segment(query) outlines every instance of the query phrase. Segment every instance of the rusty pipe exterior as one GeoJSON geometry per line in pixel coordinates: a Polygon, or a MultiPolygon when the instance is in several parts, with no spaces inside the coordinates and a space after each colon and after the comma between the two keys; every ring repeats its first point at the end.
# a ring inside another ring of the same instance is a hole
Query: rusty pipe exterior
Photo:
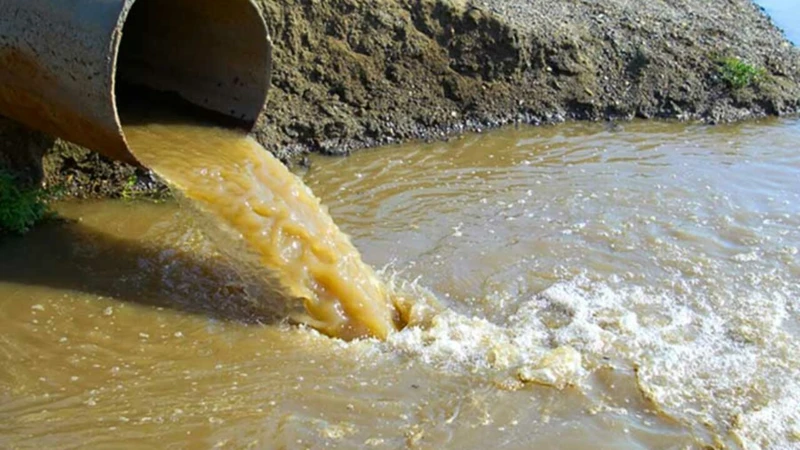
{"type": "Polygon", "coordinates": [[[34,128],[82,145],[114,159],[135,163],[136,159],[128,147],[120,120],[115,90],[120,83],[129,83],[159,91],[172,92],[197,105],[238,119],[245,128],[252,129],[264,107],[271,71],[271,41],[259,8],[250,0],[0,0],[0,113],[34,128]]]}

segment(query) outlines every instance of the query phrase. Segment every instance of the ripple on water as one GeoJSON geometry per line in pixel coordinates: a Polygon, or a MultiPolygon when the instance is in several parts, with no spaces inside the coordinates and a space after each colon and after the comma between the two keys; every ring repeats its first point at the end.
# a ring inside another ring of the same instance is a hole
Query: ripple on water
{"type": "MultiPolygon", "coordinates": [[[[378,186],[383,217],[393,217],[397,223],[414,224],[417,232],[372,233],[366,226],[381,223],[373,218],[359,222],[358,230],[365,241],[394,247],[414,274],[435,291],[448,293],[453,310],[438,316],[423,329],[404,330],[389,341],[398,348],[439,366],[459,370],[499,370],[504,373],[557,348],[574,348],[581,356],[580,369],[571,371],[567,382],[591,390],[597,369],[612,360],[616,366],[636,368],[632,382],[660,410],[698,430],[706,430],[731,446],[783,448],[798,446],[798,394],[798,258],[795,248],[800,239],[800,160],[795,149],[800,127],[792,121],[713,128],[689,126],[631,124],[620,134],[596,133],[589,127],[562,133],[560,128],[509,133],[505,144],[481,136],[464,139],[436,158],[429,156],[436,147],[395,153],[404,159],[388,177],[376,172],[370,182],[354,183],[359,195],[369,198],[372,186],[378,186]],[[450,190],[437,205],[428,189],[450,190]]],[[[333,214],[348,224],[353,197],[326,196],[333,214]]],[[[334,162],[339,180],[349,176],[343,163],[334,162]]],[[[354,157],[368,166],[378,159],[365,154],[354,157]]],[[[371,209],[365,201],[358,208],[371,209]]]]}
{"type": "Polygon", "coordinates": [[[346,160],[315,159],[306,179],[372,264],[388,265],[384,279],[424,300],[432,291],[448,308],[417,302],[411,326],[382,342],[367,339],[347,343],[277,321],[253,322],[238,274],[192,226],[193,217],[171,205],[105,203],[62,205],[63,215],[83,220],[40,230],[24,240],[6,243],[0,265],[0,359],[0,446],[52,446],[67,441],[103,446],[122,441],[144,445],[329,447],[424,448],[694,448],[705,444],[778,449],[800,447],[800,362],[799,333],[800,160],[795,149],[800,136],[798,122],[769,122],[711,128],[673,124],[626,124],[624,132],[610,133],[592,124],[512,130],[452,142],[359,153],[346,160]]]}

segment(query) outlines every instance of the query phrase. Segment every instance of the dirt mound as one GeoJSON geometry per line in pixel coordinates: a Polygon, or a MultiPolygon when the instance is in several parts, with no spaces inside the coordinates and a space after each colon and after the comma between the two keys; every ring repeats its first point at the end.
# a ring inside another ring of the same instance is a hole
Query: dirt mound
{"type": "MultiPolygon", "coordinates": [[[[800,51],[790,44],[751,0],[658,0],[650,2],[571,0],[327,0],[260,0],[276,47],[274,76],[265,118],[255,134],[268,149],[287,161],[310,151],[341,154],[360,148],[413,139],[433,139],[468,130],[480,130],[512,123],[538,123],[577,119],[586,120],[646,118],[700,119],[713,122],[792,113],[800,109],[800,51]],[[759,75],[740,84],[725,76],[724,65],[736,60],[759,75]]],[[[147,172],[108,161],[70,145],[59,144],[46,158],[47,182],[64,184],[75,195],[118,195],[126,186],[149,190],[157,187],[147,172]]],[[[38,138],[36,142],[47,147],[47,139],[38,138]]],[[[0,137],[8,126],[0,122],[0,137]]]]}

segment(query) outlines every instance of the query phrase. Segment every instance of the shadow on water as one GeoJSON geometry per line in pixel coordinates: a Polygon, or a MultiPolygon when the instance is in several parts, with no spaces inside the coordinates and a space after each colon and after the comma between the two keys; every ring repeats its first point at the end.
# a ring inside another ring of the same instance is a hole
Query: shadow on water
{"type": "MultiPolygon", "coordinates": [[[[241,264],[208,251],[197,251],[184,245],[175,245],[163,236],[158,239],[127,239],[104,232],[102,228],[90,226],[74,221],[66,220],[37,228],[25,237],[0,241],[0,282],[39,286],[87,293],[151,307],[162,307],[223,320],[251,324],[280,322],[299,309],[290,309],[290,299],[278,288],[270,273],[263,269],[243,269],[241,264]]],[[[117,89],[122,119],[126,126],[156,123],[163,125],[202,124],[233,129],[246,129],[247,125],[239,120],[192,105],[175,94],[159,92],[133,85],[121,84],[117,89]]]]}
{"type": "Polygon", "coordinates": [[[251,324],[277,323],[285,319],[290,312],[287,299],[267,283],[244,282],[231,262],[217,256],[206,255],[156,243],[122,239],[73,221],[65,221],[40,227],[24,237],[0,241],[0,282],[39,286],[87,293],[150,307],[162,307],[222,320],[251,324]]]}

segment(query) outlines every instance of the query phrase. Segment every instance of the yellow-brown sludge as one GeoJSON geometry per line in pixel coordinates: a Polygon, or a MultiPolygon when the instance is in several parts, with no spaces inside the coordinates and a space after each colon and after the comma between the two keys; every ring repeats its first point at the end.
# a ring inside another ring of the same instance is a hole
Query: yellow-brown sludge
{"type": "Polygon", "coordinates": [[[141,161],[167,180],[223,226],[233,231],[236,239],[241,239],[257,258],[258,263],[270,269],[290,296],[302,299],[309,317],[304,319],[310,325],[329,335],[346,338],[362,336],[386,337],[400,326],[401,319],[386,287],[378,278],[372,268],[363,262],[359,253],[346,235],[341,232],[320,202],[303,182],[254,140],[240,131],[181,121],[177,123],[150,123],[127,125],[123,128],[130,146],[141,161]]]}
{"type": "MultiPolygon", "coordinates": [[[[602,124],[576,123],[550,127],[516,128],[456,140],[359,152],[347,159],[311,157],[312,167],[302,178],[377,264],[390,263],[396,279],[378,274],[392,291],[401,289],[414,303],[407,326],[382,341],[368,339],[346,342],[278,323],[292,303],[261,293],[256,253],[220,220],[197,227],[206,218],[171,202],[66,202],[53,205],[65,221],[44,225],[22,238],[2,239],[0,252],[0,448],[50,448],[55,442],[91,442],[94,447],[197,447],[426,448],[596,448],[601,441],[606,448],[796,448],[800,434],[800,283],[800,154],[800,121],[789,119],[710,127],[677,123],[632,122],[611,134],[602,124]],[[423,286],[438,294],[448,308],[423,314],[426,297],[423,286]],[[223,255],[245,260],[233,265],[223,255]]],[[[200,167],[190,146],[156,166],[200,167]]],[[[242,160],[232,152],[220,152],[216,167],[242,160]]]]}

